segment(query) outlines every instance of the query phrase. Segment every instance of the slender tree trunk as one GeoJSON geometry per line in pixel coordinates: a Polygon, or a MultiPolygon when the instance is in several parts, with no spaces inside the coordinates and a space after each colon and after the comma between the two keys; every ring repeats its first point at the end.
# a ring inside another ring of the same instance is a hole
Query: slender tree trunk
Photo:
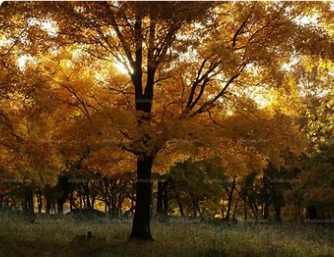
{"type": "Polygon", "coordinates": [[[197,200],[192,200],[193,215],[192,213],[192,215],[194,219],[197,218],[198,210],[199,209],[198,206],[197,200]]]}
{"type": "Polygon", "coordinates": [[[264,205],[263,212],[263,218],[264,220],[268,220],[269,218],[269,211],[270,205],[267,201],[264,205]]]}
{"type": "Polygon", "coordinates": [[[40,189],[37,190],[37,195],[38,209],[38,213],[41,214],[42,210],[42,193],[40,189]]]}
{"type": "Polygon", "coordinates": [[[180,197],[177,197],[177,201],[179,209],[181,216],[182,217],[184,217],[184,211],[183,206],[179,198],[180,197]]]}
{"type": "Polygon", "coordinates": [[[23,208],[26,220],[32,223],[35,221],[34,212],[34,195],[33,190],[31,185],[27,185],[29,186],[25,186],[24,191],[24,204],[23,208]]]}
{"type": "Polygon", "coordinates": [[[92,196],[91,205],[91,209],[94,209],[95,203],[96,195],[93,194],[92,196]]]}
{"type": "Polygon", "coordinates": [[[157,199],[157,216],[167,217],[168,215],[168,196],[167,181],[163,180],[159,180],[158,182],[157,199]]]}
{"type": "Polygon", "coordinates": [[[244,220],[247,221],[248,217],[247,206],[245,202],[244,203],[244,220]]]}
{"type": "Polygon", "coordinates": [[[270,172],[272,171],[271,166],[271,165],[264,171],[263,182],[263,195],[264,199],[263,210],[263,219],[265,220],[269,220],[270,208],[271,203],[272,205],[273,191],[272,186],[270,186],[271,184],[271,176],[270,172]]]}
{"type": "Polygon", "coordinates": [[[28,214],[34,214],[34,210],[33,197],[33,191],[31,186],[27,186],[25,187],[24,198],[24,211],[28,214]]]}
{"type": "Polygon", "coordinates": [[[50,214],[52,198],[53,198],[52,195],[52,190],[50,186],[51,185],[46,185],[44,189],[44,196],[46,201],[45,206],[45,212],[48,216],[50,214]]]}
{"type": "Polygon", "coordinates": [[[47,215],[51,214],[50,213],[51,207],[51,202],[48,198],[46,201],[48,202],[46,202],[46,206],[45,210],[47,215]]]}
{"type": "Polygon", "coordinates": [[[64,205],[63,201],[59,200],[57,202],[57,214],[62,215],[63,213],[63,203],[64,205]]]}
{"type": "Polygon", "coordinates": [[[74,201],[73,196],[73,192],[72,190],[69,196],[70,207],[70,211],[72,212],[74,208],[73,209],[74,205],[73,203],[74,201]]]}
{"type": "Polygon", "coordinates": [[[80,209],[83,209],[83,201],[82,196],[80,190],[79,193],[79,201],[80,209]]]}
{"type": "Polygon", "coordinates": [[[235,204],[234,207],[232,218],[233,221],[237,220],[236,219],[236,214],[239,202],[239,199],[238,199],[235,204]]]}
{"type": "Polygon", "coordinates": [[[90,199],[90,192],[89,185],[89,181],[87,180],[86,184],[84,186],[84,190],[86,202],[87,209],[92,209],[90,199]]]}
{"type": "Polygon", "coordinates": [[[12,201],[14,209],[15,211],[17,208],[16,201],[14,197],[12,197],[12,201]]]}
{"type": "Polygon", "coordinates": [[[236,178],[234,176],[233,179],[232,183],[231,188],[228,195],[228,206],[227,213],[225,218],[227,221],[230,220],[230,215],[232,206],[233,196],[234,191],[236,182],[236,178]]]}
{"type": "Polygon", "coordinates": [[[276,222],[280,223],[282,222],[281,215],[281,207],[280,205],[276,205],[274,206],[275,210],[275,214],[276,222]]]}
{"type": "Polygon", "coordinates": [[[109,212],[112,217],[116,217],[117,215],[117,204],[116,200],[114,196],[112,196],[111,199],[109,212]]]}
{"type": "Polygon", "coordinates": [[[118,217],[121,217],[123,213],[122,212],[123,198],[120,198],[118,201],[117,205],[118,213],[118,217]]]}
{"type": "Polygon", "coordinates": [[[131,216],[133,216],[134,212],[135,200],[134,201],[135,197],[135,194],[132,194],[131,201],[131,209],[130,207],[131,212],[131,216]]]}
{"type": "Polygon", "coordinates": [[[151,177],[151,171],[154,158],[149,156],[144,155],[138,158],[137,163],[137,171],[136,194],[136,200],[134,217],[131,235],[130,234],[130,238],[140,239],[147,240],[152,240],[152,237],[150,229],[150,217],[151,195],[152,186],[151,177]]]}
{"type": "Polygon", "coordinates": [[[105,213],[108,213],[109,209],[108,211],[108,202],[106,201],[104,201],[105,205],[104,208],[105,206],[105,213]]]}
{"type": "Polygon", "coordinates": [[[169,207],[168,203],[169,201],[168,194],[168,186],[167,181],[164,181],[164,188],[163,201],[164,211],[163,213],[165,217],[168,217],[168,205],[169,207]]]}
{"type": "Polygon", "coordinates": [[[309,205],[307,209],[308,217],[309,219],[314,220],[318,219],[318,214],[317,209],[315,205],[310,205],[310,207],[309,205]]]}

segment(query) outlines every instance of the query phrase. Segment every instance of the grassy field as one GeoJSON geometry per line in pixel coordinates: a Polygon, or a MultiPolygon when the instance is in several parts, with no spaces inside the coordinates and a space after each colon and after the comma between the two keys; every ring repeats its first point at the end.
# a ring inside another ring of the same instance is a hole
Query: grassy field
{"type": "Polygon", "coordinates": [[[155,241],[148,243],[132,242],[126,241],[131,227],[131,222],[122,222],[118,221],[98,223],[94,222],[82,222],[59,220],[54,221],[46,220],[39,220],[33,224],[19,221],[4,220],[0,221],[0,256],[22,256],[27,257],[52,256],[87,256],[91,257],[98,256],[167,256],[204,256],[208,257],[229,256],[257,257],[268,256],[272,257],[277,256],[287,257],[291,256],[310,257],[315,256],[319,257],[334,256],[334,229],[311,225],[304,226],[296,224],[270,225],[246,225],[240,223],[236,225],[218,225],[177,221],[173,221],[161,223],[156,221],[152,221],[152,230],[155,241]],[[83,243],[76,244],[71,242],[76,235],[84,235],[88,231],[92,231],[96,238],[96,242],[87,244],[83,243]]]}

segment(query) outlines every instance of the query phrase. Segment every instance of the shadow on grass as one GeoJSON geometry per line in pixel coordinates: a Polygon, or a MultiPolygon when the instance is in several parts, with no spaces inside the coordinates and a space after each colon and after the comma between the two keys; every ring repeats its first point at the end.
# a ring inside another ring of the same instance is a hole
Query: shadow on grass
{"type": "MultiPolygon", "coordinates": [[[[104,242],[94,242],[83,245],[77,245],[70,242],[64,243],[60,243],[53,241],[50,242],[44,241],[39,242],[27,239],[13,239],[0,237],[0,256],[7,257],[80,257],[108,257],[121,256],[140,257],[153,256],[176,257],[181,256],[208,257],[267,257],[283,256],[283,253],[277,254],[274,252],[254,252],[243,249],[237,250],[239,251],[228,252],[224,250],[212,249],[201,250],[201,251],[191,249],[187,252],[178,253],[175,249],[169,249],[170,245],[157,241],[143,242],[145,241],[133,241],[115,240],[104,242]]],[[[330,255],[322,255],[321,257],[330,257],[330,255]]],[[[291,256],[288,252],[285,256],[291,256]]]]}

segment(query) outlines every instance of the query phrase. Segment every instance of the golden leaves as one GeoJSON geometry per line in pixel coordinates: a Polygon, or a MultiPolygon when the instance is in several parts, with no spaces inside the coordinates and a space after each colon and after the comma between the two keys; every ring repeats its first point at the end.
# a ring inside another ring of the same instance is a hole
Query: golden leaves
{"type": "MultiPolygon", "coordinates": [[[[309,15],[313,6],[309,4],[305,8],[298,4],[290,3],[261,3],[239,2],[233,3],[188,4],[184,3],[120,3],[122,11],[115,7],[115,21],[110,20],[113,14],[103,3],[61,3],[54,10],[46,5],[36,6],[36,12],[31,13],[40,19],[44,9],[53,17],[47,29],[38,26],[31,30],[29,42],[45,37],[44,47],[55,46],[42,53],[32,46],[28,53],[38,60],[34,65],[26,65],[22,72],[28,79],[12,83],[21,86],[5,95],[16,101],[0,103],[10,117],[12,130],[24,139],[25,145],[18,147],[24,150],[25,163],[37,169],[38,165],[56,170],[64,167],[66,163],[79,160],[89,148],[90,154],[85,159],[85,168],[107,172],[118,172],[133,168],[134,157],[144,154],[156,156],[155,169],[165,173],[174,163],[183,161],[190,157],[197,160],[219,156],[225,169],[231,173],[245,174],[249,171],[263,169],[268,159],[279,167],[283,162],[282,153],[287,150],[297,153],[304,149],[303,137],[296,125],[296,118],[301,108],[301,96],[299,88],[304,72],[314,74],[308,79],[321,81],[333,65],[320,59],[330,56],[332,40],[323,28],[302,26],[293,20],[297,13],[309,15]],[[153,86],[154,90],[152,110],[148,120],[142,120],[143,113],[135,109],[136,102],[144,93],[148,78],[148,70],[156,68],[153,86]],[[134,74],[139,77],[142,88],[133,88],[134,74]],[[316,58],[319,63],[318,71],[312,65],[316,58]],[[57,28],[57,33],[51,33],[53,28],[57,28]],[[136,19],[141,16],[140,25],[136,19]]],[[[1,70],[0,79],[4,80],[9,76],[6,70],[1,70]]],[[[8,37],[4,31],[0,38],[8,37]]],[[[14,25],[18,17],[13,16],[14,25]]]]}

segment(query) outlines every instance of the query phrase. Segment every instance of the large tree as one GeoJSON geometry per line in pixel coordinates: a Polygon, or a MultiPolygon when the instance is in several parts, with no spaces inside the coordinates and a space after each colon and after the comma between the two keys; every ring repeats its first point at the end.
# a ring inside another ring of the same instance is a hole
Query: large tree
{"type": "MultiPolygon", "coordinates": [[[[31,40],[37,43],[29,48],[37,50],[36,45],[44,45],[44,50],[57,51],[62,47],[73,53],[84,53],[85,60],[105,61],[102,75],[94,76],[116,96],[104,99],[99,87],[90,87],[91,79],[77,80],[73,86],[73,76],[57,76],[55,67],[44,73],[58,86],[57,90],[62,101],[80,110],[91,128],[96,128],[97,134],[87,133],[88,138],[98,135],[111,136],[118,147],[136,156],[137,160],[136,206],[131,238],[151,239],[150,223],[151,181],[152,167],[168,165],[160,162],[162,155],[167,159],[166,163],[192,155],[202,156],[201,149],[210,149],[205,155],[224,154],[225,161],[233,157],[230,167],[238,167],[237,163],[246,159],[242,152],[257,153],[251,157],[264,167],[267,157],[279,163],[280,157],[278,153],[284,148],[293,147],[293,143],[286,140],[295,130],[291,117],[299,104],[297,87],[282,67],[295,57],[309,55],[326,57],[332,43],[325,30],[318,26],[304,24],[299,20],[315,10],[320,11],[329,8],[329,4],[303,4],[288,2],[236,2],[195,2],[100,2],[34,3],[26,2],[25,4],[7,3],[6,8],[13,11],[7,15],[14,15],[13,10],[31,15],[29,25],[35,27],[36,32],[31,40]],[[256,120],[272,129],[280,143],[276,145],[252,141],[254,132],[262,140],[267,131],[253,125],[256,120]],[[120,77],[111,67],[108,76],[103,75],[110,64],[121,65],[127,76],[120,77]],[[259,110],[264,101],[258,95],[272,103],[272,109],[259,110]],[[284,127],[280,130],[275,129],[267,123],[273,120],[284,127]],[[108,115],[113,122],[101,123],[101,114],[108,115]],[[109,123],[113,129],[108,131],[104,129],[109,123]],[[43,32],[40,28],[45,27],[45,21],[49,29],[43,32]],[[240,132],[236,138],[233,129],[240,132]],[[167,158],[167,153],[173,153],[173,157],[167,158]],[[101,128],[93,122],[99,120],[101,128]],[[248,114],[251,123],[245,122],[248,114]],[[116,118],[121,118],[122,122],[115,122],[116,118]],[[266,118],[257,118],[257,113],[266,118]],[[86,88],[95,89],[87,93],[86,88]],[[106,104],[107,99],[115,102],[106,104]],[[230,117],[233,113],[242,114],[230,117]],[[245,117],[241,123],[239,117],[245,117]]],[[[75,75],[81,69],[73,69],[75,75]]]]}

